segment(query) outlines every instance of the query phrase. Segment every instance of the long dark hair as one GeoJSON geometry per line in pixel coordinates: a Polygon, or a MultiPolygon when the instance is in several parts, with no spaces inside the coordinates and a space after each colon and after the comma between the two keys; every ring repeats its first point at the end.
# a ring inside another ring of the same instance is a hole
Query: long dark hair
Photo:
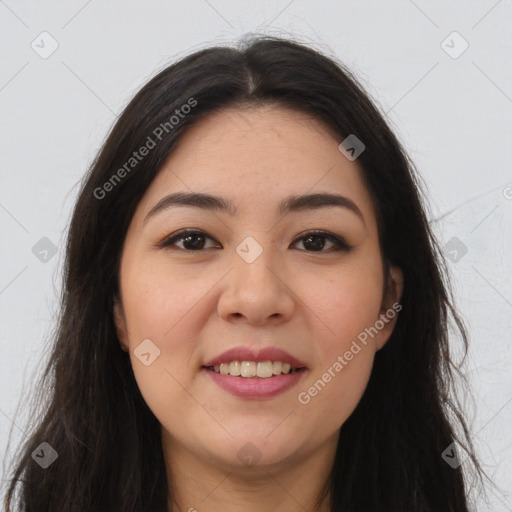
{"type": "Polygon", "coordinates": [[[233,47],[214,47],[195,52],[161,71],[137,93],[117,120],[82,184],[69,227],[59,319],[51,354],[37,387],[44,409],[18,455],[6,497],[6,512],[16,503],[26,512],[111,511],[166,511],[168,491],[159,423],[143,400],[133,375],[129,355],[120,349],[111,310],[118,294],[118,269],[125,236],[136,207],[182,133],[196,121],[219,109],[274,103],[313,115],[342,141],[352,133],[366,145],[358,161],[376,207],[380,242],[385,268],[395,264],[403,270],[404,282],[400,313],[395,329],[384,348],[377,352],[371,377],[362,399],[341,430],[332,475],[323,492],[330,493],[332,512],[468,512],[469,484],[462,466],[447,463],[442,453],[456,441],[463,447],[473,476],[483,477],[454,387],[456,374],[464,378],[449,349],[448,328],[451,320],[460,333],[467,354],[468,343],[465,327],[455,308],[444,258],[427,219],[428,206],[420,195],[422,186],[412,162],[363,88],[341,63],[301,44],[277,37],[259,36],[233,47]],[[59,454],[57,460],[44,470],[31,455],[45,441],[59,454]],[[133,152],[144,146],[149,149],[145,157],[136,160],[133,152]]]}

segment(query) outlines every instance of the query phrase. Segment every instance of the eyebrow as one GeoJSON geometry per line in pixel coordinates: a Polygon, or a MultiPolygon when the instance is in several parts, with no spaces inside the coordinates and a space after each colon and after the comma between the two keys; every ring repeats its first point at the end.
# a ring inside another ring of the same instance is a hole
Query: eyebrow
{"type": "MultiPolygon", "coordinates": [[[[168,195],[162,198],[149,212],[144,220],[144,224],[158,213],[162,212],[172,207],[181,206],[189,206],[198,208],[208,211],[215,211],[228,213],[229,215],[234,216],[238,208],[236,204],[230,200],[219,196],[203,193],[177,192],[168,195]]],[[[278,211],[280,215],[285,215],[292,212],[299,212],[323,208],[336,207],[340,207],[349,210],[358,216],[366,227],[365,220],[358,206],[350,199],[342,195],[327,193],[315,193],[305,195],[287,196],[279,205],[278,211]]]]}

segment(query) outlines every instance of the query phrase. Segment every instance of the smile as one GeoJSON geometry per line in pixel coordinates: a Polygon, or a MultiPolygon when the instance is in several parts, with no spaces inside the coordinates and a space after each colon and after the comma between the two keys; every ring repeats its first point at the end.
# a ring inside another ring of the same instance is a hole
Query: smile
{"type": "Polygon", "coordinates": [[[252,378],[256,377],[264,379],[284,374],[296,373],[301,368],[293,367],[288,363],[284,363],[280,361],[265,361],[261,362],[249,361],[234,361],[227,363],[223,363],[207,368],[221,374],[247,378],[252,378]]]}

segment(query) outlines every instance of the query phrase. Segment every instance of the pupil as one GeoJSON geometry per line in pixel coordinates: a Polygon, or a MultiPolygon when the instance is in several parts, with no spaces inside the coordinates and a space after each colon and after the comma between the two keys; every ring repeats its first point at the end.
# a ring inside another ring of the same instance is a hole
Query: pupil
{"type": "MultiPolygon", "coordinates": [[[[323,241],[323,237],[318,235],[313,235],[304,240],[304,245],[307,246],[308,241],[312,240],[313,239],[317,239],[315,240],[322,239],[323,241]]],[[[322,242],[324,243],[318,244],[313,243],[313,248],[319,248],[320,250],[323,249],[324,245],[325,245],[325,241],[322,242]]]]}
{"type": "Polygon", "coordinates": [[[203,243],[193,243],[191,244],[191,248],[196,249],[200,249],[203,247],[204,243],[204,238],[202,235],[198,234],[191,234],[193,235],[189,235],[183,239],[184,246],[187,247],[187,243],[191,241],[190,240],[195,238],[197,241],[197,238],[203,239],[203,243]]]}

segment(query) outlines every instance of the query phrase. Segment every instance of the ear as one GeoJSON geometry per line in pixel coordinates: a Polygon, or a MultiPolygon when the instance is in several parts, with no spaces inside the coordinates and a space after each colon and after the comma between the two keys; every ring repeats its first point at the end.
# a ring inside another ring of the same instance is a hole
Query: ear
{"type": "Polygon", "coordinates": [[[120,299],[116,296],[114,299],[113,312],[114,321],[119,342],[121,347],[125,352],[129,352],[128,337],[127,332],[126,319],[124,314],[124,310],[120,299]]]}
{"type": "Polygon", "coordinates": [[[382,304],[377,327],[382,327],[379,331],[376,341],[376,351],[380,350],[388,340],[394,330],[399,312],[403,308],[399,302],[402,295],[404,283],[403,272],[399,267],[391,266],[386,277],[386,282],[382,304]]]}

